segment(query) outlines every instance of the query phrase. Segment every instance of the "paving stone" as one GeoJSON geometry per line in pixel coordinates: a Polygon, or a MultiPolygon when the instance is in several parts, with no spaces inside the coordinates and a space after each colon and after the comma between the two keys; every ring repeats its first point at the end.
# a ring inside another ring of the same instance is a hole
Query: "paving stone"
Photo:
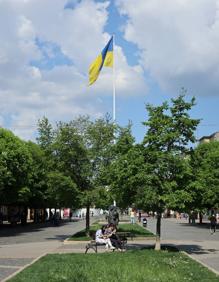
{"type": "Polygon", "coordinates": [[[208,257],[207,259],[200,259],[200,261],[201,261],[205,264],[216,270],[218,269],[218,267],[219,257],[215,257],[215,258],[208,257]]]}
{"type": "Polygon", "coordinates": [[[19,269],[13,268],[6,268],[0,267],[0,281],[1,281],[6,278],[10,275],[17,271],[19,269]]]}
{"type": "Polygon", "coordinates": [[[22,258],[18,259],[16,258],[17,259],[11,258],[12,259],[8,258],[0,258],[0,266],[25,266],[25,265],[30,263],[33,259],[34,258],[22,258]]]}

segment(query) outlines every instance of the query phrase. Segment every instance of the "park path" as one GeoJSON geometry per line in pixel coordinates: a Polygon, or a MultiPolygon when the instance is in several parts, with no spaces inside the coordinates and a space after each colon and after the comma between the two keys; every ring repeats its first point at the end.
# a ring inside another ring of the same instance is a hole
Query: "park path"
{"type": "MultiPolygon", "coordinates": [[[[75,233],[85,228],[85,221],[80,221],[78,222],[67,222],[57,227],[51,226],[43,226],[41,225],[29,226],[25,228],[19,227],[0,230],[0,281],[2,282],[9,277],[35,261],[35,260],[48,253],[65,253],[84,252],[86,243],[84,242],[75,242],[71,244],[64,244],[63,240],[75,233]]],[[[188,224],[184,219],[162,219],[162,244],[174,246],[190,255],[192,258],[197,260],[219,274],[219,229],[214,235],[210,235],[209,229],[207,223],[201,226],[197,224],[193,225],[188,224]]],[[[128,245],[130,249],[134,248],[139,249],[143,246],[153,246],[155,242],[154,240],[143,240],[139,241],[129,241],[128,245]]],[[[148,222],[148,229],[155,233],[156,220],[149,217],[148,222]]],[[[91,220],[94,221],[95,217],[91,220]]]]}

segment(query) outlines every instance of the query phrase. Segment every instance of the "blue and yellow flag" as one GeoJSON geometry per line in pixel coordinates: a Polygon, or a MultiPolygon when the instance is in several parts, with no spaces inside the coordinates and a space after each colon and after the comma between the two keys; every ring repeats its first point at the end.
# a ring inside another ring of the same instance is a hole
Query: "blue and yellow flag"
{"type": "Polygon", "coordinates": [[[103,66],[109,67],[113,67],[113,37],[111,37],[111,38],[105,47],[102,51],[100,55],[96,58],[90,66],[89,69],[89,85],[91,85],[96,81],[103,66]]]}

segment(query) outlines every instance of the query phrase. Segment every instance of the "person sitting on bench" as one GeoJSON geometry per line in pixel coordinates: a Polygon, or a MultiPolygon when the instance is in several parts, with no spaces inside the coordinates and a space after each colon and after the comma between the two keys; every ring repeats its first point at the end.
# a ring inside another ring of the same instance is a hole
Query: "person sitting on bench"
{"type": "Polygon", "coordinates": [[[95,239],[96,243],[105,244],[106,246],[107,251],[109,249],[113,250],[116,248],[114,247],[113,246],[110,239],[109,239],[107,235],[104,234],[106,227],[104,224],[101,228],[102,229],[97,230],[96,233],[95,239]]]}
{"type": "Polygon", "coordinates": [[[104,234],[106,234],[110,239],[112,244],[118,251],[122,251],[123,247],[122,249],[122,243],[119,237],[116,233],[117,229],[116,231],[116,226],[114,224],[110,223],[106,229],[104,234]]]}

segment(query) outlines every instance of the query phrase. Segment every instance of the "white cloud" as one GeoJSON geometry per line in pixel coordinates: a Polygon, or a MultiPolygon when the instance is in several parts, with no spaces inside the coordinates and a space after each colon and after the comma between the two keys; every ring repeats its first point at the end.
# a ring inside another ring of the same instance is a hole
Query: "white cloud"
{"type": "MultiPolygon", "coordinates": [[[[37,120],[45,115],[52,121],[67,120],[81,114],[89,114],[94,117],[98,117],[106,111],[103,104],[99,102],[104,95],[111,95],[112,82],[110,77],[112,73],[112,69],[104,69],[94,87],[87,88],[87,77],[88,67],[105,45],[110,35],[104,31],[108,18],[108,10],[109,2],[96,2],[91,0],[75,1],[74,9],[63,9],[68,1],[52,0],[0,0],[0,36],[1,40],[0,49],[0,101],[1,121],[5,127],[10,128],[19,135],[27,139],[34,137],[34,131],[37,120]],[[73,61],[73,65],[66,65],[58,64],[49,68],[49,59],[54,60],[56,55],[51,46],[57,46],[64,55],[73,61]],[[35,63],[44,58],[44,51],[47,55],[48,67],[43,69],[35,63]],[[37,43],[36,39],[50,44],[43,46],[37,43]]],[[[130,67],[128,64],[121,48],[117,47],[118,54],[116,59],[118,63],[117,72],[117,89],[121,91],[120,95],[131,95],[134,85],[141,93],[145,86],[142,69],[138,66],[130,67]]]]}
{"type": "Polygon", "coordinates": [[[166,90],[176,91],[183,86],[194,94],[219,94],[219,87],[218,83],[219,75],[219,0],[153,0],[138,0],[137,5],[135,0],[116,0],[120,13],[127,16],[128,20],[124,27],[125,38],[130,41],[136,43],[141,51],[141,62],[144,67],[159,84],[166,90]]]}

